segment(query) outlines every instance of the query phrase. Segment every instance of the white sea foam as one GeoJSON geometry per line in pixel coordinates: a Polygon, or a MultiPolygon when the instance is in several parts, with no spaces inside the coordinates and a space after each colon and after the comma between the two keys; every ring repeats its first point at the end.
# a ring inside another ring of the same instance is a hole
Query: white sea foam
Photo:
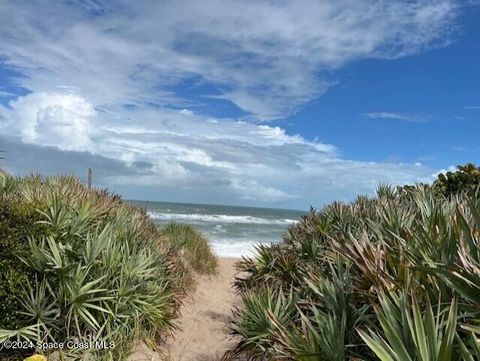
{"type": "Polygon", "coordinates": [[[219,257],[226,257],[237,258],[243,256],[254,256],[255,245],[259,242],[249,241],[238,241],[234,242],[222,241],[212,241],[211,246],[215,254],[219,257]]]}
{"type": "Polygon", "coordinates": [[[220,223],[230,223],[253,224],[284,224],[286,225],[298,222],[297,220],[291,219],[272,219],[243,215],[206,214],[193,214],[171,213],[167,213],[152,211],[148,213],[154,219],[168,221],[197,222],[220,223]]]}

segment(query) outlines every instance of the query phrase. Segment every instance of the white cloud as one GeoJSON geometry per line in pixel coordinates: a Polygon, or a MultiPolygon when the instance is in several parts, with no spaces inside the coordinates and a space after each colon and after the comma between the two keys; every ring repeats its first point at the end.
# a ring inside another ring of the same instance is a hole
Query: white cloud
{"type": "MultiPolygon", "coordinates": [[[[455,1],[379,1],[355,0],[333,1],[235,1],[231,0],[142,2],[120,1],[56,2],[39,0],[30,2],[0,1],[0,57],[2,64],[21,74],[14,82],[31,93],[11,101],[7,107],[0,107],[0,133],[12,148],[28,152],[29,162],[12,153],[6,164],[16,171],[44,170],[48,172],[82,171],[91,161],[102,184],[145,198],[222,203],[252,203],[304,207],[310,204],[317,205],[336,199],[348,199],[359,193],[370,192],[378,182],[407,183],[431,179],[432,170],[415,164],[362,162],[345,159],[334,145],[292,134],[277,126],[259,125],[258,121],[286,117],[325,92],[337,82],[333,72],[348,63],[367,58],[389,59],[410,55],[451,41],[457,5],[455,1]],[[245,116],[230,118],[215,116],[209,110],[220,98],[245,111],[245,116]],[[80,165],[70,164],[66,159],[82,160],[80,165]]],[[[399,119],[407,116],[396,113],[383,113],[399,119]]]]}
{"type": "Polygon", "coordinates": [[[10,134],[17,134],[26,143],[56,146],[63,150],[94,150],[94,145],[90,136],[94,133],[92,121],[95,114],[93,106],[80,96],[73,94],[47,93],[33,93],[10,102],[10,110],[4,110],[5,116],[9,121],[3,125],[10,134]]]}
{"type": "Polygon", "coordinates": [[[449,44],[457,10],[456,0],[390,1],[349,0],[337,1],[241,1],[228,0],[196,1],[145,1],[141,3],[128,1],[98,2],[95,8],[80,2],[76,5],[38,0],[25,3],[4,0],[0,5],[0,37],[2,41],[0,53],[6,64],[21,70],[25,77],[17,79],[20,85],[34,91],[50,91],[63,86],[73,87],[94,104],[155,102],[159,104],[180,106],[192,102],[171,87],[193,77],[212,86],[204,95],[228,100],[256,118],[265,119],[283,117],[297,110],[300,106],[324,93],[335,82],[331,72],[347,63],[364,58],[395,58],[409,55],[431,47],[449,44]]]}
{"type": "Polygon", "coordinates": [[[0,98],[8,98],[15,97],[16,95],[16,94],[9,92],[1,91],[0,89],[0,98]]]}
{"type": "Polygon", "coordinates": [[[435,171],[431,176],[433,178],[437,178],[439,174],[443,173],[444,174],[448,172],[455,172],[457,169],[458,168],[450,164],[450,166],[444,169],[440,169],[435,171]]]}
{"type": "Polygon", "coordinates": [[[387,119],[404,121],[409,122],[425,122],[429,120],[431,116],[422,116],[413,114],[409,114],[393,112],[369,112],[367,113],[363,113],[362,115],[367,118],[374,119],[387,119]]]}
{"type": "MultiPolygon", "coordinates": [[[[34,93],[13,101],[6,117],[12,122],[3,122],[2,134],[21,138],[26,143],[38,146],[51,145],[62,151],[81,150],[92,154],[106,157],[114,162],[108,174],[102,173],[101,183],[117,189],[136,186],[141,197],[146,187],[158,190],[151,197],[164,198],[165,189],[169,189],[169,195],[181,199],[187,194],[193,194],[191,201],[271,204],[304,207],[310,204],[317,205],[336,199],[348,199],[359,193],[371,192],[380,181],[395,183],[409,183],[428,180],[432,171],[418,164],[380,163],[347,160],[339,156],[337,147],[317,141],[311,142],[298,135],[289,135],[279,127],[253,124],[232,119],[214,119],[202,115],[148,107],[123,110],[119,113],[95,111],[86,100],[75,94],[34,93]]],[[[45,164],[49,160],[39,159],[35,163],[42,164],[47,169],[55,169],[59,172],[64,172],[65,164],[45,164]]],[[[12,166],[19,171],[21,166],[13,162],[12,166]]],[[[39,151],[39,157],[45,154],[39,151]]]]}

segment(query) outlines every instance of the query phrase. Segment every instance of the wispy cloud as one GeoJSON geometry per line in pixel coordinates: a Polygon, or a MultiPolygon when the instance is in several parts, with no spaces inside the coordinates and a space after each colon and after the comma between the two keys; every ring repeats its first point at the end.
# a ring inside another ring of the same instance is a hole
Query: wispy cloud
{"type": "Polygon", "coordinates": [[[323,1],[241,2],[230,0],[194,1],[145,1],[141,3],[124,0],[108,2],[54,2],[39,0],[27,2],[2,1],[0,5],[0,36],[2,40],[0,55],[7,64],[24,74],[16,82],[31,91],[50,91],[61,86],[73,87],[97,105],[120,102],[155,103],[162,105],[177,105],[183,97],[172,89],[175,85],[196,76],[216,89],[205,94],[227,100],[258,119],[282,118],[296,111],[304,104],[324,93],[332,85],[331,72],[350,62],[367,58],[393,59],[447,44],[451,41],[457,9],[456,0],[424,1],[323,1]]]}
{"type": "Polygon", "coordinates": [[[467,110],[480,110],[480,105],[469,105],[471,106],[466,106],[462,109],[467,110]]]}
{"type": "Polygon", "coordinates": [[[459,152],[464,152],[468,149],[466,147],[458,145],[449,145],[448,148],[454,151],[459,152]]]}
{"type": "Polygon", "coordinates": [[[0,90],[0,97],[10,98],[13,97],[17,96],[15,94],[11,92],[7,92],[3,91],[0,90]]]}
{"type": "Polygon", "coordinates": [[[410,114],[393,112],[368,112],[361,115],[366,118],[375,119],[379,119],[396,120],[410,122],[426,122],[432,117],[428,116],[422,116],[414,114],[410,114]]]}
{"type": "MultiPolygon", "coordinates": [[[[6,164],[13,171],[82,172],[89,163],[98,168],[96,180],[123,192],[143,197],[224,203],[249,202],[304,206],[308,203],[318,205],[336,198],[343,199],[372,190],[378,182],[405,183],[430,179],[431,170],[416,164],[363,162],[342,158],[338,149],[319,140],[311,141],[269,124],[259,125],[258,121],[285,118],[324,93],[335,83],[335,71],[346,64],[366,58],[395,59],[445,45],[452,41],[457,13],[456,0],[424,1],[286,1],[277,2],[220,0],[204,1],[88,1],[53,2],[46,0],[27,1],[0,1],[0,63],[19,74],[13,83],[29,94],[12,99],[6,107],[0,106],[0,135],[10,151],[6,164]],[[243,113],[239,118],[214,117],[208,110],[213,99],[227,101],[243,113]],[[194,98],[189,95],[188,83],[193,80],[200,85],[194,98]]],[[[367,113],[400,120],[420,121],[398,113],[367,113]]]]}

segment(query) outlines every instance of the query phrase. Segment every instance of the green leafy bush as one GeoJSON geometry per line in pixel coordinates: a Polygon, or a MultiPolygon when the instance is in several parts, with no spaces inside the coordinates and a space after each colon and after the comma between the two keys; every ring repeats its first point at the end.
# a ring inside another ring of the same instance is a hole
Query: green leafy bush
{"type": "Polygon", "coordinates": [[[176,246],[179,250],[179,254],[187,265],[199,273],[204,274],[214,274],[217,266],[217,258],[213,255],[207,239],[199,232],[189,225],[174,223],[169,223],[161,229],[161,234],[167,243],[176,246]]]}
{"type": "Polygon", "coordinates": [[[243,312],[235,312],[231,332],[240,339],[232,354],[244,354],[258,360],[284,359],[291,360],[344,360],[348,359],[402,361],[476,360],[480,354],[480,234],[480,195],[469,189],[445,196],[438,193],[435,187],[421,185],[394,189],[382,184],[373,198],[362,196],[349,204],[335,202],[319,211],[312,210],[288,230],[279,244],[258,247],[256,257],[245,258],[237,264],[241,274],[234,284],[248,306],[243,312]],[[270,305],[295,296],[296,307],[286,320],[270,310],[270,305]],[[251,330],[264,330],[268,324],[268,337],[264,331],[256,333],[251,330]]]}
{"type": "Polygon", "coordinates": [[[470,190],[474,190],[480,186],[480,168],[471,163],[468,163],[462,166],[457,166],[457,170],[453,172],[449,171],[444,174],[442,173],[438,175],[438,178],[433,185],[440,194],[447,196],[453,195],[470,190]]]}
{"type": "MultiPolygon", "coordinates": [[[[99,341],[113,342],[116,346],[110,349],[88,349],[81,356],[91,352],[93,359],[118,360],[125,359],[135,338],[155,340],[169,334],[175,327],[173,322],[183,295],[192,284],[194,267],[183,259],[183,254],[195,251],[183,248],[184,244],[163,234],[148,217],[146,211],[121,201],[119,197],[104,190],[87,189],[77,179],[69,177],[56,177],[44,179],[38,176],[19,178],[0,173],[0,264],[2,268],[0,279],[0,341],[14,337],[46,342],[74,339],[80,342],[99,341]]],[[[213,257],[205,243],[202,255],[213,257]]]]}
{"type": "Polygon", "coordinates": [[[30,250],[28,244],[28,235],[34,236],[38,236],[46,232],[45,227],[36,223],[38,215],[33,206],[17,203],[3,197],[0,200],[0,272],[0,328],[15,329],[21,326],[25,322],[25,318],[15,312],[20,308],[20,300],[21,296],[25,295],[25,287],[34,276],[34,272],[28,267],[20,261],[19,257],[27,258],[30,254],[30,250]]]}

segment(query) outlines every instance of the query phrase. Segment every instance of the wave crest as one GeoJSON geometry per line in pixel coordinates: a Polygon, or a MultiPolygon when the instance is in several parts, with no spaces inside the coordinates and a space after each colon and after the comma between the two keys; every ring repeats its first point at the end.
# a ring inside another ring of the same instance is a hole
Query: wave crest
{"type": "Polygon", "coordinates": [[[219,223],[231,223],[254,224],[282,224],[286,225],[296,223],[298,220],[290,219],[272,219],[243,215],[206,214],[193,214],[171,213],[155,212],[157,211],[150,211],[149,214],[151,218],[158,220],[171,221],[194,222],[219,223]]]}

